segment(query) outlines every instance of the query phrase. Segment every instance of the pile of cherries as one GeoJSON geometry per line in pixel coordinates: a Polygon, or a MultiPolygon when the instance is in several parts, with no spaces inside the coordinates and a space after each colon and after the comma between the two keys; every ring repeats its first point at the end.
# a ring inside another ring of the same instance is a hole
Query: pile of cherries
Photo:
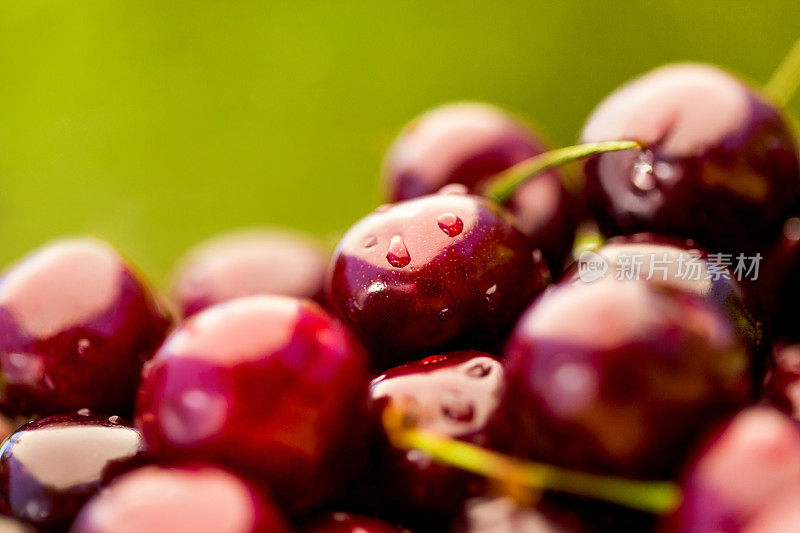
{"type": "Polygon", "coordinates": [[[7,269],[0,280],[0,402],[6,439],[0,453],[0,531],[96,533],[356,533],[423,532],[504,533],[629,531],[769,533],[800,530],[800,343],[800,327],[794,311],[800,294],[800,214],[800,167],[797,138],[784,111],[760,90],[713,66],[690,64],[662,67],[618,89],[596,108],[580,135],[581,142],[636,141],[636,147],[587,157],[581,172],[547,167],[524,178],[503,203],[490,194],[500,178],[539,160],[547,145],[522,121],[489,104],[459,103],[436,108],[411,122],[390,148],[382,175],[387,202],[349,228],[331,257],[313,241],[297,234],[263,230],[218,237],[190,252],[174,271],[169,299],[156,295],[120,253],[101,241],[83,238],[51,242],[7,269]],[[624,258],[636,253],[699,258],[700,279],[617,279],[613,270],[624,258]],[[593,227],[609,240],[594,250],[610,264],[609,276],[589,282],[581,278],[572,244],[593,227]],[[759,278],[742,280],[718,265],[719,254],[763,256],[759,278]]]}

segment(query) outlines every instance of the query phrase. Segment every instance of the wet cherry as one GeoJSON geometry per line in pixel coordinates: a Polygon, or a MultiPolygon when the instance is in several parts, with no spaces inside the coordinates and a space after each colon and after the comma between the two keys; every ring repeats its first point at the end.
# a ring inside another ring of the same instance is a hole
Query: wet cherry
{"type": "Polygon", "coordinates": [[[231,473],[212,466],[198,466],[175,468],[147,466],[122,475],[106,489],[89,501],[78,516],[70,533],[288,533],[289,529],[277,509],[262,492],[250,483],[231,473]]]}
{"type": "Polygon", "coordinates": [[[715,429],[702,443],[688,466],[681,482],[684,498],[681,507],[668,520],[664,531],[671,533],[739,532],[747,530],[747,524],[767,506],[788,492],[800,490],[800,428],[794,420],[767,406],[755,406],[742,411],[720,429],[715,429]]]}
{"type": "Polygon", "coordinates": [[[77,239],[54,242],[36,251],[6,271],[0,280],[0,359],[3,382],[2,405],[12,414],[35,415],[52,414],[86,408],[109,414],[127,414],[131,412],[142,364],[153,352],[164,338],[169,322],[149,290],[117,252],[102,242],[89,239],[77,239]]]}
{"type": "Polygon", "coordinates": [[[304,533],[404,533],[402,529],[380,520],[347,513],[334,513],[318,521],[313,526],[300,530],[304,533]]]}
{"type": "Polygon", "coordinates": [[[329,304],[358,335],[371,351],[374,366],[381,369],[438,351],[463,347],[486,349],[501,341],[520,312],[547,284],[547,269],[528,241],[513,225],[501,207],[483,197],[461,194],[436,194],[387,206],[365,217],[350,229],[339,243],[332,262],[328,288],[329,304]]]}
{"type": "Polygon", "coordinates": [[[363,454],[364,405],[368,380],[366,354],[341,323],[311,301],[279,296],[250,296],[215,305],[189,318],[173,332],[145,368],[137,406],[137,422],[153,455],[167,459],[206,459],[264,477],[283,504],[295,511],[321,502],[347,484],[363,454]]]}
{"type": "Polygon", "coordinates": [[[15,517],[44,530],[65,531],[85,501],[116,474],[141,462],[144,444],[138,431],[121,423],[118,417],[100,417],[92,415],[54,415],[31,422],[18,429],[0,448],[0,488],[7,507],[15,517]]]}
{"type": "MultiPolygon", "coordinates": [[[[383,176],[388,201],[395,202],[435,193],[445,185],[457,183],[467,186],[472,193],[482,193],[490,178],[516,164],[548,150],[545,143],[525,125],[505,111],[487,104],[460,103],[441,106],[418,117],[405,128],[394,142],[386,157],[383,176]]],[[[574,240],[574,224],[568,212],[567,194],[556,171],[550,171],[539,176],[522,186],[509,201],[507,208],[517,216],[520,229],[531,238],[534,246],[541,249],[552,270],[559,272],[574,240]]]]}
{"type": "Polygon", "coordinates": [[[636,140],[648,146],[645,152],[628,151],[603,154],[586,163],[586,192],[589,205],[604,229],[611,234],[651,231],[693,238],[711,250],[744,253],[762,249],[779,234],[781,225],[800,201],[800,174],[796,139],[785,115],[756,90],[735,77],[715,67],[697,64],[677,64],[659,68],[621,87],[598,106],[584,127],[582,141],[636,140]]]}
{"type": "Polygon", "coordinates": [[[483,480],[457,469],[435,463],[424,452],[399,450],[392,446],[384,432],[381,423],[385,408],[395,409],[418,427],[441,435],[483,444],[485,426],[499,404],[504,384],[504,371],[501,363],[489,354],[475,351],[462,351],[433,356],[388,370],[374,379],[370,386],[370,405],[377,436],[374,440],[375,451],[371,471],[372,477],[369,492],[374,503],[382,513],[392,513],[400,519],[404,517],[451,518],[467,497],[480,493],[484,484],[483,480]]]}
{"type": "Polygon", "coordinates": [[[171,293],[173,300],[184,316],[188,316],[208,306],[237,297],[258,294],[276,294],[321,300],[325,273],[330,257],[319,245],[307,238],[293,233],[262,230],[236,232],[211,239],[192,249],[179,264],[173,276],[171,293]]]}
{"type": "Polygon", "coordinates": [[[525,312],[512,334],[506,349],[508,388],[499,416],[508,417],[508,421],[498,420],[499,445],[511,446],[513,452],[538,460],[587,471],[629,477],[659,477],[671,474],[687,445],[707,425],[737,409],[750,399],[749,359],[742,342],[726,315],[714,304],[694,294],[641,281],[628,283],[607,280],[590,284],[567,284],[549,291],[525,312]]]}

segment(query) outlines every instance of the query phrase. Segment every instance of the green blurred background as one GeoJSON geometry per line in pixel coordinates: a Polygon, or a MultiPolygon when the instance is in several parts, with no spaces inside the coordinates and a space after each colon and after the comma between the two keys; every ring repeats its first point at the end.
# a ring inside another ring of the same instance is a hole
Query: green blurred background
{"type": "MultiPolygon", "coordinates": [[[[42,1],[2,2],[0,24],[0,261],[4,264],[54,236],[87,232],[107,238],[133,258],[154,281],[161,284],[172,263],[188,247],[213,233],[245,225],[271,224],[295,227],[331,240],[370,208],[378,197],[376,181],[383,152],[397,130],[421,110],[449,100],[476,99],[498,103],[534,120],[555,144],[572,144],[587,114],[603,96],[628,78],[667,61],[690,59],[718,63],[763,83],[800,33],[800,1],[749,0],[628,2],[550,1],[289,2],[225,1],[42,1]]],[[[800,97],[791,106],[796,116],[800,110],[800,97]]]]}

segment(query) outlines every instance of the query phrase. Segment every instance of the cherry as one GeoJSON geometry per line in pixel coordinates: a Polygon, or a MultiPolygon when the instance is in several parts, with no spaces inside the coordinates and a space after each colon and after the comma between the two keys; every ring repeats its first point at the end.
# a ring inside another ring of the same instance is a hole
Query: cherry
{"type": "Polygon", "coordinates": [[[438,355],[390,369],[374,379],[370,386],[370,405],[379,437],[374,439],[376,448],[369,494],[382,513],[399,513],[399,517],[413,516],[430,522],[435,518],[449,518],[467,497],[480,493],[484,484],[482,479],[457,469],[435,463],[423,452],[399,450],[393,447],[383,431],[382,422],[385,408],[395,409],[421,429],[429,430],[445,436],[483,444],[485,426],[500,402],[504,381],[504,371],[501,363],[489,354],[475,351],[462,351],[438,355]]]}
{"type": "Polygon", "coordinates": [[[0,280],[0,361],[4,386],[1,402],[10,414],[34,415],[53,414],[87,408],[100,412],[125,415],[131,412],[142,364],[164,339],[169,322],[149,290],[117,252],[103,242],[87,239],[75,239],[54,242],[36,251],[6,271],[0,280]]]}
{"type": "Polygon", "coordinates": [[[287,507],[298,511],[325,500],[349,482],[359,458],[363,457],[361,431],[368,378],[364,350],[342,325],[314,302],[281,296],[249,296],[218,304],[190,317],[172,333],[144,369],[137,407],[137,424],[154,456],[167,459],[206,459],[266,477],[275,494],[287,507]]]}
{"type": "Polygon", "coordinates": [[[332,514],[320,520],[312,526],[302,530],[305,533],[403,533],[402,529],[377,519],[345,513],[332,513],[332,514]]]}
{"type": "Polygon", "coordinates": [[[462,194],[437,194],[402,202],[381,208],[355,224],[341,240],[333,256],[327,290],[330,305],[354,330],[370,350],[374,366],[383,369],[433,352],[464,347],[487,349],[502,340],[521,311],[547,284],[547,270],[537,253],[512,223],[500,206],[484,198],[462,194]]]}
{"type": "Polygon", "coordinates": [[[784,224],[781,236],[766,253],[762,270],[757,281],[755,292],[763,307],[767,312],[773,335],[777,338],[793,341],[800,341],[800,330],[797,326],[795,306],[797,301],[800,297],[800,251],[800,218],[791,218],[784,224]]]}
{"type": "Polygon", "coordinates": [[[290,530],[273,504],[256,487],[232,473],[210,466],[198,466],[174,468],[146,466],[119,477],[109,487],[89,501],[77,517],[71,533],[275,533],[284,533],[290,530]]]}
{"type": "Polygon", "coordinates": [[[788,345],[778,344],[775,348],[773,355],[773,364],[767,377],[764,388],[764,397],[774,406],[800,421],[800,344],[788,345]]]}
{"type": "MultiPolygon", "coordinates": [[[[544,152],[547,146],[525,125],[501,109],[486,104],[461,103],[441,106],[416,118],[400,133],[386,156],[383,177],[388,201],[395,202],[435,193],[445,185],[457,183],[467,186],[472,193],[480,194],[493,176],[522,161],[544,152]]],[[[568,212],[567,193],[556,170],[552,170],[539,176],[520,187],[508,202],[508,209],[517,216],[520,229],[531,238],[533,245],[541,249],[553,272],[560,271],[574,239],[574,224],[568,212]]]]}
{"type": "Polygon", "coordinates": [[[677,64],[659,68],[621,87],[598,106],[586,124],[581,136],[583,143],[627,139],[643,142],[648,149],[638,153],[631,151],[603,154],[588,161],[585,167],[587,201],[604,230],[610,234],[651,231],[693,238],[711,250],[741,253],[761,249],[778,235],[782,223],[800,203],[800,171],[796,141],[786,116],[760,93],[737,78],[715,67],[697,64],[677,64]]]}
{"type": "Polygon", "coordinates": [[[262,230],[228,234],[207,241],[190,251],[180,263],[173,276],[171,294],[183,316],[188,316],[211,305],[237,297],[258,294],[276,294],[321,300],[324,278],[330,257],[313,241],[292,233],[262,230]]]}
{"type": "Polygon", "coordinates": [[[607,280],[590,284],[566,284],[550,290],[525,312],[511,335],[506,351],[508,384],[506,395],[492,432],[515,453],[570,468],[610,475],[642,478],[670,475],[686,446],[702,428],[746,403],[750,397],[748,355],[732,324],[718,306],[694,294],[645,282],[621,282],[607,280]]]}
{"type": "Polygon", "coordinates": [[[666,522],[664,530],[672,533],[733,532],[747,530],[745,526],[769,504],[784,494],[800,487],[800,428],[794,420],[767,406],[755,406],[744,410],[721,428],[713,430],[700,446],[687,467],[681,483],[684,495],[682,505],[666,522]]]}
{"type": "Polygon", "coordinates": [[[0,448],[0,487],[7,509],[17,518],[44,530],[63,530],[67,528],[84,502],[96,492],[102,484],[121,471],[141,461],[144,444],[138,431],[121,423],[118,417],[73,414],[48,416],[26,424],[9,437],[0,448]]]}

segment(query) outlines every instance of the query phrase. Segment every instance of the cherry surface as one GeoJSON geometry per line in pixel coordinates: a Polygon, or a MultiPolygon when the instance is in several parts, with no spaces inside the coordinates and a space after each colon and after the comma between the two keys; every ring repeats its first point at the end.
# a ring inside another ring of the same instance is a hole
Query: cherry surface
{"type": "Polygon", "coordinates": [[[508,384],[506,395],[494,426],[500,444],[523,456],[585,471],[632,477],[659,477],[671,475],[688,444],[709,424],[735,410],[750,400],[749,356],[733,325],[719,307],[694,294],[645,282],[622,282],[607,280],[591,284],[563,285],[549,291],[525,312],[512,334],[506,350],[508,384]]]}
{"type": "Polygon", "coordinates": [[[484,480],[458,469],[436,463],[423,453],[396,449],[390,443],[383,429],[382,420],[385,408],[395,409],[420,428],[448,437],[461,439],[480,444],[485,444],[484,428],[501,400],[504,383],[504,371],[501,363],[490,354],[474,351],[462,351],[438,355],[390,369],[374,379],[370,386],[370,405],[376,433],[370,492],[374,505],[382,512],[400,518],[409,516],[430,521],[436,518],[452,518],[466,498],[481,493],[485,484],[484,480]]]}
{"type": "Polygon", "coordinates": [[[250,296],[219,304],[190,317],[174,331],[144,369],[137,410],[137,422],[152,453],[157,457],[180,459],[206,459],[263,476],[285,506],[296,511],[318,503],[336,493],[354,475],[358,461],[363,458],[366,438],[365,398],[369,379],[365,351],[340,322],[311,301],[281,296],[250,296]]]}
{"type": "Polygon", "coordinates": [[[46,531],[63,531],[68,527],[83,504],[105,483],[122,471],[143,462],[144,443],[138,431],[121,423],[118,417],[103,417],[92,415],[73,414],[48,416],[29,423],[17,430],[0,448],[0,490],[7,508],[13,516],[46,531]]]}
{"type": "Polygon", "coordinates": [[[351,228],[339,243],[332,262],[328,290],[329,303],[370,349],[373,366],[382,369],[437,352],[462,348],[487,349],[503,339],[519,314],[531,300],[545,288],[548,279],[546,266],[501,207],[484,198],[463,194],[436,194],[383,207],[364,218],[351,228]]]}
{"type": "Polygon", "coordinates": [[[333,513],[316,522],[313,526],[300,530],[304,533],[402,533],[406,531],[398,527],[378,519],[372,518],[346,513],[333,513]]]}
{"type": "MultiPolygon", "coordinates": [[[[800,491],[800,428],[794,420],[768,406],[755,406],[744,410],[721,428],[713,430],[702,443],[688,466],[681,482],[684,499],[676,513],[667,519],[663,531],[671,533],[737,532],[748,530],[748,525],[764,508],[786,493],[800,491]]],[[[790,528],[783,531],[794,531],[790,528]]]]}
{"type": "Polygon", "coordinates": [[[26,416],[52,414],[87,408],[107,414],[126,415],[131,413],[142,364],[150,357],[166,335],[170,323],[150,291],[120,255],[105,243],[89,239],[74,239],[54,242],[36,251],[6,271],[0,280],[0,363],[4,387],[0,401],[7,413],[26,416]]]}
{"type": "Polygon", "coordinates": [[[259,294],[275,294],[322,300],[324,279],[330,256],[315,242],[305,237],[294,233],[264,230],[252,230],[235,232],[208,240],[186,254],[173,275],[171,292],[172,298],[183,316],[189,316],[211,305],[238,297],[259,294]]]}
{"type": "Polygon", "coordinates": [[[146,466],[119,477],[106,489],[89,501],[75,521],[70,533],[289,533],[289,529],[276,507],[261,491],[245,480],[229,472],[210,466],[168,468],[157,466],[146,466]]]}
{"type": "Polygon", "coordinates": [[[776,338],[792,341],[800,341],[800,329],[797,318],[796,303],[800,298],[800,238],[800,218],[791,218],[785,223],[780,237],[765,255],[763,266],[755,290],[763,308],[767,311],[772,333],[776,338]]]}
{"type": "MultiPolygon", "coordinates": [[[[503,110],[487,104],[471,103],[456,103],[442,106],[427,112],[413,120],[399,135],[388,152],[384,165],[383,179],[388,201],[395,202],[435,193],[444,186],[455,183],[463,184],[476,194],[481,194],[492,177],[514,165],[548,150],[546,144],[527,126],[503,110]]],[[[560,271],[574,239],[575,227],[568,208],[568,197],[557,171],[553,170],[536,177],[517,190],[508,203],[508,208],[517,216],[520,229],[531,238],[534,247],[541,249],[552,271],[560,271]]]]}
{"type": "Polygon", "coordinates": [[[645,143],[647,150],[609,153],[591,158],[585,166],[587,199],[591,209],[605,231],[611,235],[651,231],[693,238],[711,250],[745,253],[763,249],[777,236],[784,221],[800,203],[800,174],[796,139],[784,113],[756,90],[737,78],[713,66],[700,64],[673,64],[654,70],[616,90],[597,107],[585,126],[581,136],[583,142],[633,140],[645,143]]]}

